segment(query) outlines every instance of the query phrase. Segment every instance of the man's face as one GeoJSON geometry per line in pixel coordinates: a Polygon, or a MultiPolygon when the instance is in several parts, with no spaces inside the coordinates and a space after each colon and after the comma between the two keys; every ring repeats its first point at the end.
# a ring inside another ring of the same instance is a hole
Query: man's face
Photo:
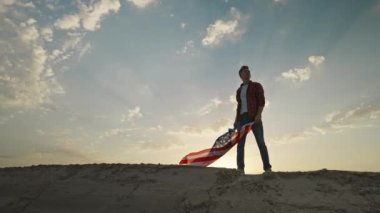
{"type": "Polygon", "coordinates": [[[240,74],[240,79],[241,77],[242,81],[248,81],[250,78],[250,71],[247,69],[243,70],[242,70],[240,74]]]}

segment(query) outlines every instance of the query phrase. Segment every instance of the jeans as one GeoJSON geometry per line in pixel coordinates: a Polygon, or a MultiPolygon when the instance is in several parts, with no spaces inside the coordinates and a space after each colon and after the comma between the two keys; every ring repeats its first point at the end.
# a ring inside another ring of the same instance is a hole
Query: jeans
{"type": "MultiPolygon", "coordinates": [[[[264,133],[262,121],[258,122],[255,122],[252,128],[252,131],[255,137],[256,141],[256,142],[260,151],[261,157],[263,164],[263,169],[266,170],[270,168],[271,168],[271,166],[269,162],[269,157],[266,145],[265,144],[264,137],[264,133]]],[[[244,170],[245,165],[244,162],[244,148],[245,144],[246,136],[243,136],[237,146],[237,165],[238,169],[244,170]]],[[[253,119],[249,117],[247,113],[243,113],[241,117],[238,127],[239,129],[244,125],[253,121],[253,119]]]]}

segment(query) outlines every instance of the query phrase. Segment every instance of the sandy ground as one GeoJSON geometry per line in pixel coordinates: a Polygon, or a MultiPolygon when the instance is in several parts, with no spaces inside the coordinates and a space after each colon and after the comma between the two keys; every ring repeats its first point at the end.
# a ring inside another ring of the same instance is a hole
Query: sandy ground
{"type": "Polygon", "coordinates": [[[187,167],[178,166],[111,164],[93,164],[89,165],[59,165],[37,166],[18,168],[0,168],[0,212],[34,212],[45,213],[63,212],[67,213],[76,212],[215,212],[324,212],[380,212],[380,173],[333,171],[324,170],[308,172],[274,172],[270,174],[250,175],[241,175],[231,169],[187,167]]]}

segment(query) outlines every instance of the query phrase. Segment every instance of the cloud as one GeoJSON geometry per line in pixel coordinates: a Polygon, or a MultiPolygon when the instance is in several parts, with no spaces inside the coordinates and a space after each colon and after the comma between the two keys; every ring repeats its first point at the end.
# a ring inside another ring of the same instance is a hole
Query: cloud
{"type": "Polygon", "coordinates": [[[222,118],[214,122],[204,125],[193,125],[187,124],[180,127],[179,129],[175,130],[168,130],[167,133],[169,135],[175,135],[181,138],[185,138],[189,136],[204,137],[202,136],[209,137],[215,137],[215,133],[216,134],[220,133],[221,129],[227,131],[228,129],[233,127],[233,122],[231,119],[223,118],[222,118]]]}
{"type": "Polygon", "coordinates": [[[106,137],[116,136],[123,135],[125,137],[131,136],[127,133],[133,130],[132,129],[118,128],[114,128],[112,129],[107,130],[104,134],[104,136],[101,136],[101,138],[106,137]]]}
{"type": "Polygon", "coordinates": [[[309,138],[310,136],[310,132],[304,131],[305,132],[293,133],[286,134],[276,137],[274,137],[270,139],[271,143],[282,145],[282,144],[286,144],[293,143],[295,142],[304,140],[309,138]]]}
{"type": "Polygon", "coordinates": [[[281,3],[281,5],[286,3],[286,0],[273,0],[273,4],[278,5],[280,5],[281,3]]]}
{"type": "Polygon", "coordinates": [[[35,8],[35,4],[34,6],[33,2],[24,2],[13,0],[2,0],[0,3],[0,7],[3,6],[16,6],[26,8],[35,8]]]}
{"type": "Polygon", "coordinates": [[[72,30],[80,28],[81,26],[86,30],[90,31],[94,31],[99,29],[101,20],[107,15],[113,12],[116,13],[120,8],[120,4],[119,0],[99,0],[97,1],[92,1],[88,5],[82,2],[78,1],[79,8],[79,12],[75,14],[67,14],[57,20],[54,25],[59,29],[68,30],[72,30]]]}
{"type": "Polygon", "coordinates": [[[184,28],[188,25],[186,23],[182,22],[181,24],[181,28],[184,29],[186,29],[184,28]]]}
{"type": "Polygon", "coordinates": [[[183,50],[177,51],[177,54],[185,54],[194,55],[195,48],[194,45],[194,41],[190,40],[191,41],[187,41],[182,49],[183,50]]]}
{"type": "Polygon", "coordinates": [[[220,45],[223,41],[228,40],[235,40],[245,33],[246,29],[245,31],[243,22],[247,19],[247,17],[241,14],[237,9],[232,7],[230,10],[230,19],[228,20],[220,20],[222,19],[217,20],[212,24],[210,24],[207,28],[207,32],[206,36],[202,39],[202,42],[203,46],[210,47],[216,46],[220,45]]]}
{"type": "Polygon", "coordinates": [[[53,71],[49,64],[48,53],[44,46],[44,40],[46,37],[46,30],[41,30],[35,19],[29,18],[19,21],[21,17],[13,18],[18,21],[12,21],[12,13],[0,13],[0,17],[1,33],[5,35],[14,35],[12,36],[4,36],[0,38],[0,64],[0,107],[10,108],[11,107],[17,107],[36,108],[42,104],[51,103],[51,97],[57,94],[64,94],[64,91],[54,75],[46,75],[47,72],[52,73],[53,71]]]}
{"type": "Polygon", "coordinates": [[[177,137],[173,135],[165,135],[164,139],[163,137],[156,138],[153,140],[141,140],[134,144],[133,145],[136,150],[144,152],[147,151],[166,151],[170,149],[174,149],[185,145],[184,141],[177,137]]]}
{"type": "Polygon", "coordinates": [[[149,151],[153,151],[166,150],[179,147],[184,145],[183,141],[177,136],[173,134],[169,134],[164,131],[164,127],[160,125],[155,126],[140,128],[141,127],[135,128],[115,128],[107,130],[97,138],[102,139],[106,139],[111,137],[115,140],[126,142],[127,149],[134,152],[137,151],[142,152],[149,151]],[[130,142],[133,141],[133,143],[130,142]]]}
{"type": "Polygon", "coordinates": [[[74,163],[82,162],[84,163],[97,162],[95,155],[97,152],[93,150],[93,149],[84,139],[80,137],[76,138],[75,137],[65,136],[67,137],[58,138],[54,139],[54,143],[48,145],[44,145],[36,148],[30,153],[30,157],[35,159],[45,159],[50,163],[58,161],[63,161],[63,163],[76,162],[74,163]]]}
{"type": "Polygon", "coordinates": [[[152,5],[158,1],[156,0],[128,0],[126,1],[132,4],[138,8],[141,9],[143,9],[151,5],[152,5]]]}
{"type": "Polygon", "coordinates": [[[15,118],[15,115],[13,114],[9,114],[11,115],[8,115],[0,117],[0,125],[4,124],[11,120],[15,118]]]}
{"type": "MultiPolygon", "coordinates": [[[[309,80],[311,78],[312,70],[310,66],[309,65],[304,68],[294,68],[282,73],[281,74],[278,78],[277,76],[277,80],[289,80],[293,82],[301,82],[309,80]]],[[[323,56],[309,56],[308,59],[309,62],[316,67],[323,63],[325,61],[325,57],[323,56]]]]}
{"type": "Polygon", "coordinates": [[[327,115],[323,124],[318,127],[325,130],[332,129],[355,128],[368,127],[367,121],[378,119],[380,114],[380,107],[376,107],[371,105],[360,105],[360,106],[344,111],[335,111],[327,115]]]}
{"type": "Polygon", "coordinates": [[[294,82],[300,82],[304,81],[309,80],[311,75],[311,71],[309,67],[304,67],[306,68],[297,68],[291,69],[286,72],[283,72],[281,75],[282,79],[286,80],[290,80],[294,82]]]}
{"type": "Polygon", "coordinates": [[[91,49],[91,45],[89,42],[85,42],[84,39],[86,35],[86,33],[74,32],[70,32],[72,33],[67,33],[66,37],[60,40],[61,45],[57,46],[57,48],[52,50],[49,56],[49,59],[53,61],[56,64],[60,63],[69,59],[76,54],[78,54],[80,59],[84,54],[86,54],[91,49]]]}
{"type": "Polygon", "coordinates": [[[204,115],[208,114],[213,110],[219,107],[222,103],[222,102],[219,98],[215,98],[209,101],[211,102],[207,104],[199,109],[198,112],[199,115],[204,115]]]}
{"type": "Polygon", "coordinates": [[[102,18],[112,12],[118,12],[119,9],[121,5],[120,4],[119,0],[100,0],[91,5],[80,4],[80,15],[82,23],[84,29],[92,31],[94,31],[100,28],[100,22],[102,18]]]}
{"type": "Polygon", "coordinates": [[[46,134],[43,130],[39,129],[35,131],[37,132],[35,133],[38,133],[40,135],[45,135],[46,134]]]}
{"type": "Polygon", "coordinates": [[[83,45],[83,46],[79,51],[79,56],[81,57],[90,51],[91,47],[91,43],[89,42],[87,42],[87,43],[83,45]]]}
{"type": "Polygon", "coordinates": [[[123,123],[127,121],[129,121],[133,119],[141,118],[143,115],[140,111],[140,107],[136,106],[134,109],[130,109],[127,114],[122,114],[121,122],[123,123]]]}
{"type": "Polygon", "coordinates": [[[324,135],[331,132],[341,131],[345,129],[353,129],[373,127],[372,126],[371,122],[380,118],[380,106],[366,105],[363,104],[352,109],[342,110],[337,110],[332,112],[328,114],[324,117],[324,121],[320,124],[312,127],[300,132],[296,133],[287,134],[277,137],[272,138],[270,141],[279,144],[284,144],[307,139],[315,135],[324,135]]]}
{"type": "Polygon", "coordinates": [[[52,42],[53,40],[53,30],[51,28],[47,27],[43,28],[40,31],[41,36],[42,36],[45,41],[52,42]]]}
{"type": "Polygon", "coordinates": [[[220,132],[218,131],[225,129],[223,130],[227,130],[229,128],[233,128],[233,121],[230,119],[223,118],[219,120],[218,120],[211,124],[210,123],[210,128],[216,132],[220,132]]]}
{"type": "MultiPolygon", "coordinates": [[[[83,41],[86,34],[85,30],[93,31],[100,28],[100,23],[103,18],[110,13],[119,11],[120,3],[118,0],[107,1],[103,0],[96,0],[86,3],[78,2],[78,13],[64,14],[61,18],[52,21],[43,14],[40,16],[47,21],[39,23],[33,16],[37,10],[33,4],[23,3],[16,1],[2,1],[0,4],[0,23],[1,27],[0,31],[3,36],[0,39],[0,80],[0,107],[5,108],[13,108],[17,107],[32,108],[43,108],[43,105],[52,104],[53,97],[64,94],[65,90],[58,81],[56,73],[66,67],[62,62],[66,61],[78,53],[78,60],[91,49],[91,43],[83,41]],[[54,29],[65,30],[66,32],[55,33],[54,29]]],[[[57,6],[54,2],[49,1],[55,8],[57,6]]]]}
{"type": "Polygon", "coordinates": [[[325,61],[325,57],[323,56],[309,56],[308,61],[315,66],[317,66],[321,64],[325,61]]]}
{"type": "Polygon", "coordinates": [[[80,18],[78,14],[72,15],[72,14],[70,15],[65,15],[61,18],[56,21],[54,25],[56,27],[59,29],[66,29],[64,30],[72,29],[76,29],[80,27],[80,18]]]}

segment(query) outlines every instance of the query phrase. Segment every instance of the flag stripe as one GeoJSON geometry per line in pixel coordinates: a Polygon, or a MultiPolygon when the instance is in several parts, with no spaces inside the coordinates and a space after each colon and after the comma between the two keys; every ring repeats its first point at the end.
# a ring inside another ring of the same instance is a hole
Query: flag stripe
{"type": "MultiPolygon", "coordinates": [[[[205,167],[209,165],[221,157],[227,152],[235,145],[240,142],[240,139],[246,136],[246,135],[253,127],[254,122],[252,122],[245,125],[234,134],[231,137],[223,147],[213,147],[209,149],[205,149],[197,152],[194,152],[190,153],[184,157],[182,159],[179,164],[184,165],[201,166],[205,167]]],[[[226,140],[224,138],[219,139],[218,137],[217,141],[220,139],[222,143],[226,140]]],[[[217,143],[215,141],[214,145],[217,143]]]]}
{"type": "Polygon", "coordinates": [[[201,157],[210,156],[218,155],[222,155],[228,151],[229,150],[219,150],[221,151],[215,150],[216,151],[212,150],[208,151],[210,152],[203,153],[196,155],[190,155],[186,156],[186,159],[190,160],[193,159],[201,157]]]}

